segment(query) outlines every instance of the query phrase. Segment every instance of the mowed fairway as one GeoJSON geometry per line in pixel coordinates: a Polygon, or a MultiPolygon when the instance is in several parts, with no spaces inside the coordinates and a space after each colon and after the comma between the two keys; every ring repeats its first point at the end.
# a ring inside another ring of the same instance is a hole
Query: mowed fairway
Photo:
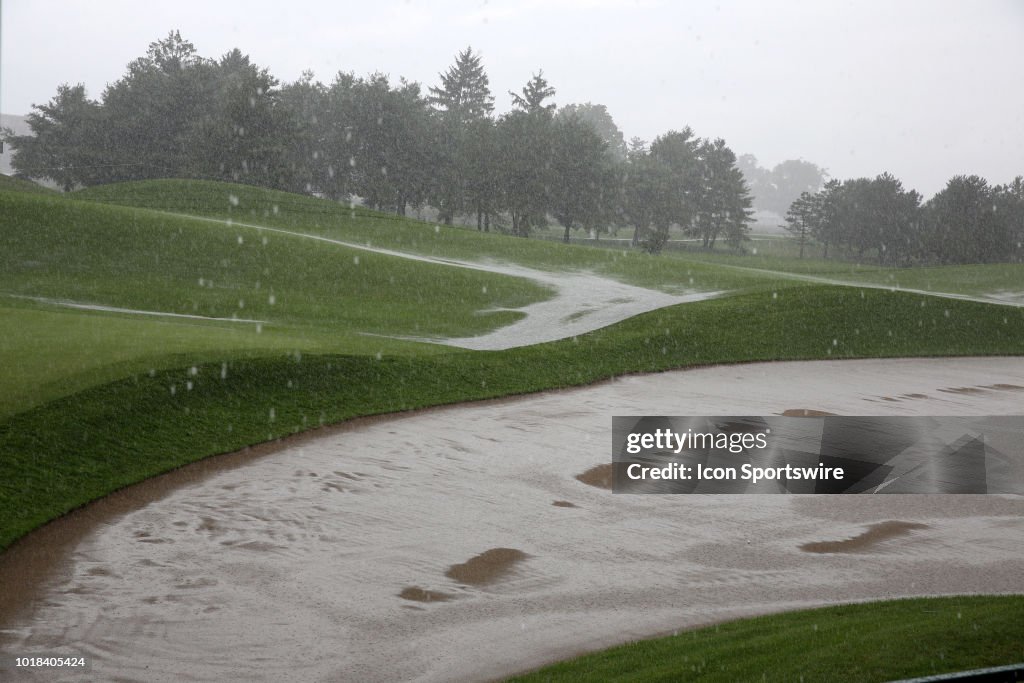
{"type": "Polygon", "coordinates": [[[968,295],[1014,304],[1024,276],[1020,264],[899,270],[785,259],[695,254],[661,256],[535,241],[423,223],[321,200],[237,185],[196,181],[155,181],[98,187],[66,196],[0,187],[0,325],[0,549],[52,518],[128,485],[200,459],[359,416],[578,385],[625,374],[734,362],[913,356],[1024,355],[1024,308],[897,291],[898,287],[968,295]],[[523,318],[528,307],[559,295],[536,279],[492,272],[488,264],[604,278],[672,295],[719,293],[713,300],[669,306],[563,339],[501,351],[470,351],[410,340],[472,337],[500,330],[523,318]],[[846,282],[836,286],[798,278],[805,275],[846,282]]]}

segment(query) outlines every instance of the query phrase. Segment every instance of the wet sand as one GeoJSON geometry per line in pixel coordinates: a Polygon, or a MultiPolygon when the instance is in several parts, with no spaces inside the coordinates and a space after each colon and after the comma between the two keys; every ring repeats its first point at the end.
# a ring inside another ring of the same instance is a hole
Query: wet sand
{"type": "MultiPolygon", "coordinates": [[[[645,414],[779,414],[803,410],[850,415],[1019,415],[1024,391],[999,387],[1024,387],[1024,358],[751,364],[625,378],[592,387],[370,420],[270,448],[209,461],[125,492],[128,500],[69,516],[0,556],[0,651],[9,654],[68,653],[90,658],[89,680],[163,681],[276,680],[438,681],[491,679],[620,642],[737,617],[836,602],[934,594],[1024,592],[1024,498],[998,495],[779,496],[689,496],[617,495],[576,478],[609,462],[611,416],[645,414]]],[[[65,680],[50,671],[13,680],[65,680]]]]}

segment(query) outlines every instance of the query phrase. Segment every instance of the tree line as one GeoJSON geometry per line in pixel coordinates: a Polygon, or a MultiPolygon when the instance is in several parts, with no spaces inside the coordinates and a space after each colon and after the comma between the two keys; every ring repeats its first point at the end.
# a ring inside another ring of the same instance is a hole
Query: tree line
{"type": "Polygon", "coordinates": [[[653,252],[661,250],[673,225],[710,248],[720,239],[736,245],[749,233],[751,198],[735,155],[721,139],[698,138],[689,127],[663,134],[649,144],[636,138],[627,143],[604,106],[590,103],[555,107],[555,90],[538,71],[519,92],[510,92],[512,110],[498,117],[481,56],[468,47],[426,92],[416,83],[376,73],[363,78],[341,71],[328,86],[306,71],[297,81],[283,84],[236,48],[216,60],[200,57],[191,43],[172,31],[167,38],[151,44],[146,54],[130,63],[123,78],[107,86],[99,101],[89,99],[83,85],[62,85],[50,103],[35,106],[27,118],[33,135],[5,135],[14,151],[12,166],[20,176],[52,180],[66,190],[103,183],[171,177],[225,180],[348,201],[358,199],[371,208],[399,213],[432,206],[441,222],[473,221],[480,230],[498,230],[525,237],[554,218],[563,228],[566,242],[575,229],[594,235],[630,226],[634,243],[653,252]]]}
{"type": "Polygon", "coordinates": [[[1018,176],[1009,184],[991,186],[985,179],[975,175],[958,175],[949,180],[945,188],[927,202],[915,190],[906,190],[898,178],[886,173],[871,179],[830,180],[817,192],[803,192],[787,211],[785,228],[798,240],[801,258],[811,241],[821,246],[824,257],[835,256],[876,261],[879,265],[950,264],[1023,261],[1024,255],[1024,177],[1018,176]]]}

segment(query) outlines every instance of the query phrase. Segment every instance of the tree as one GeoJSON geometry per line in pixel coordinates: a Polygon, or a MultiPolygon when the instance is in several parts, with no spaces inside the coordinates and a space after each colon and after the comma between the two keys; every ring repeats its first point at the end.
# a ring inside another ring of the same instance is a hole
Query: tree
{"type": "Polygon", "coordinates": [[[668,233],[677,199],[678,188],[671,168],[653,154],[633,152],[623,171],[623,200],[622,211],[626,220],[635,227],[631,245],[640,247],[651,253],[659,253],[668,240],[668,233]]]}
{"type": "Polygon", "coordinates": [[[287,150],[280,137],[286,122],[278,120],[284,112],[278,107],[278,82],[267,70],[252,63],[249,57],[236,48],[223,55],[216,63],[206,65],[204,71],[208,72],[208,91],[195,94],[205,96],[205,116],[184,133],[189,149],[189,163],[183,165],[191,175],[283,188],[291,186],[287,150]]]}
{"type": "Polygon", "coordinates": [[[1002,260],[1011,250],[1010,234],[1005,223],[997,214],[997,203],[993,202],[993,192],[986,180],[976,175],[967,176],[959,175],[949,180],[946,187],[932,198],[926,206],[929,233],[928,242],[932,254],[942,263],[980,263],[1002,260]]]}
{"type": "Polygon", "coordinates": [[[47,104],[33,106],[36,111],[28,115],[27,121],[32,131],[31,135],[6,137],[13,149],[12,166],[16,173],[31,178],[51,179],[66,191],[72,190],[75,186],[91,184],[105,179],[110,170],[100,155],[103,149],[103,111],[98,103],[88,98],[83,84],[72,86],[64,84],[58,87],[57,95],[47,104]]]}
{"type": "Polygon", "coordinates": [[[737,247],[747,238],[751,216],[751,199],[741,173],[736,164],[735,154],[727,147],[724,140],[720,138],[713,141],[704,140],[697,149],[697,154],[702,180],[694,192],[696,209],[691,231],[702,239],[704,248],[713,248],[719,236],[723,236],[730,245],[737,247]]]}
{"type": "Polygon", "coordinates": [[[278,95],[280,126],[278,130],[283,165],[287,171],[287,178],[281,189],[296,192],[329,194],[335,175],[347,172],[348,164],[341,165],[329,159],[326,149],[326,126],[328,119],[326,112],[327,87],[315,80],[312,71],[304,71],[297,81],[283,86],[278,95]]]}
{"type": "Polygon", "coordinates": [[[556,118],[560,119],[571,118],[576,118],[591,126],[606,145],[610,155],[617,161],[625,161],[627,154],[627,148],[623,134],[616,124],[604,105],[588,103],[582,104],[574,104],[566,105],[559,109],[556,118]]]}
{"type": "Polygon", "coordinates": [[[815,199],[817,195],[813,195],[807,192],[803,192],[798,199],[791,204],[785,218],[786,222],[785,229],[796,238],[800,247],[799,258],[803,259],[805,247],[811,236],[811,229],[815,222],[817,208],[815,199]]]}
{"type": "Polygon", "coordinates": [[[487,190],[492,185],[488,182],[471,183],[466,174],[467,167],[486,170],[490,159],[481,155],[490,152],[482,122],[489,121],[493,110],[493,99],[489,87],[489,81],[482,64],[482,58],[468,47],[457,55],[455,63],[444,73],[439,75],[441,82],[440,87],[431,87],[427,100],[437,113],[440,125],[436,142],[437,164],[434,175],[434,201],[445,224],[451,224],[455,215],[465,210],[469,201],[477,213],[478,227],[482,227],[484,215],[489,216],[489,207],[495,200],[487,190]],[[470,140],[470,129],[474,133],[470,140]]]}
{"type": "Polygon", "coordinates": [[[455,63],[443,74],[439,74],[441,86],[430,88],[427,100],[435,109],[443,113],[445,118],[462,125],[489,117],[494,109],[494,99],[489,88],[489,80],[482,64],[482,58],[479,53],[474,54],[470,46],[456,56],[455,63]]]}
{"type": "Polygon", "coordinates": [[[1009,244],[1010,251],[1007,255],[1010,260],[1019,261],[1024,260],[1024,176],[1017,176],[1011,183],[997,186],[993,190],[993,196],[995,211],[998,218],[1003,223],[1009,244]]]}
{"type": "Polygon", "coordinates": [[[181,38],[180,32],[172,31],[165,39],[151,43],[146,55],[131,62],[124,77],[106,88],[103,95],[103,104],[109,129],[109,153],[119,172],[116,179],[122,180],[195,175],[194,165],[197,149],[202,143],[196,135],[197,128],[212,124],[217,118],[215,98],[217,90],[215,64],[198,56],[193,44],[181,38]]]}
{"type": "Polygon", "coordinates": [[[552,116],[556,108],[555,103],[545,104],[546,99],[555,95],[555,89],[548,84],[547,80],[543,78],[543,69],[535,74],[522,90],[522,95],[509,91],[512,98],[513,106],[528,114],[552,116]]]}
{"type": "Polygon", "coordinates": [[[591,125],[574,116],[564,116],[556,119],[553,126],[552,181],[550,211],[564,228],[564,242],[569,243],[570,229],[581,227],[597,227],[606,217],[607,168],[611,161],[606,144],[591,125]]]}
{"type": "Polygon", "coordinates": [[[515,109],[500,120],[498,127],[498,145],[504,208],[511,214],[513,235],[527,237],[534,226],[543,225],[550,205],[550,197],[553,183],[558,181],[552,175],[553,126],[552,122],[555,105],[544,102],[556,92],[538,71],[523,89],[521,96],[511,92],[515,109]]]}
{"type": "MultiPolygon", "coordinates": [[[[677,224],[685,231],[691,230],[695,215],[703,181],[703,172],[702,163],[698,156],[698,150],[702,142],[688,126],[680,131],[670,131],[656,138],[650,146],[650,156],[658,161],[669,171],[672,189],[670,197],[666,198],[667,202],[661,209],[667,211],[667,222],[677,224]]],[[[656,176],[658,182],[664,180],[656,176]]]]}

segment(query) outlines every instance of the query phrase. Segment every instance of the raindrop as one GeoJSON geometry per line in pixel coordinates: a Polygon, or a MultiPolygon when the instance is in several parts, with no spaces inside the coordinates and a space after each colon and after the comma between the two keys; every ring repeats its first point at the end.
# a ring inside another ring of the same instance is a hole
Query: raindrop
{"type": "Polygon", "coordinates": [[[261,241],[263,246],[267,246],[268,242],[268,238],[265,236],[263,236],[261,241]]]}
{"type": "Polygon", "coordinates": [[[243,299],[240,299],[238,303],[239,310],[240,309],[244,309],[245,303],[243,299]]]}
{"type": "Polygon", "coordinates": [[[838,340],[834,338],[832,342],[832,344],[834,347],[838,345],[838,340]]]}
{"type": "Polygon", "coordinates": [[[944,311],[944,315],[947,319],[948,318],[950,317],[950,313],[949,309],[945,309],[944,311]]]}
{"type": "Polygon", "coordinates": [[[434,231],[435,233],[439,233],[440,231],[440,227],[439,225],[435,225],[434,227],[434,231]]]}
{"type": "Polygon", "coordinates": [[[205,285],[205,281],[204,278],[199,278],[198,283],[200,287],[203,287],[205,285]]]}
{"type": "Polygon", "coordinates": [[[237,241],[239,245],[242,245],[244,242],[243,236],[239,235],[238,234],[237,241]]]}
{"type": "Polygon", "coordinates": [[[279,213],[279,206],[275,204],[272,208],[272,211],[274,215],[278,215],[279,213]]]}
{"type": "Polygon", "coordinates": [[[257,323],[256,327],[256,331],[258,334],[262,332],[262,325],[261,323],[257,323]]]}
{"type": "Polygon", "coordinates": [[[276,304],[276,298],[274,294],[270,294],[268,298],[268,304],[272,306],[276,304]]]}
{"type": "Polygon", "coordinates": [[[172,396],[176,394],[176,387],[175,385],[171,385],[170,388],[170,393],[172,396]]]}
{"type": "Polygon", "coordinates": [[[190,380],[186,382],[186,389],[187,391],[191,391],[193,387],[193,382],[190,380]]]}
{"type": "Polygon", "coordinates": [[[488,289],[486,285],[485,285],[483,286],[482,287],[482,292],[483,294],[487,294],[488,289]]]}
{"type": "Polygon", "coordinates": [[[222,369],[221,367],[220,377],[222,380],[227,378],[227,363],[225,362],[226,363],[222,363],[222,369]]]}
{"type": "Polygon", "coordinates": [[[382,355],[381,351],[377,351],[375,355],[376,360],[380,361],[381,359],[382,361],[382,355]]]}
{"type": "Polygon", "coordinates": [[[229,194],[229,203],[233,206],[238,206],[239,204],[239,199],[236,195],[232,194],[229,194]]]}
{"type": "Polygon", "coordinates": [[[192,366],[190,369],[190,374],[193,376],[197,376],[198,372],[198,368],[196,366],[192,366]]]}
{"type": "Polygon", "coordinates": [[[778,298],[778,294],[777,292],[773,292],[772,295],[773,300],[778,298]]]}
{"type": "Polygon", "coordinates": [[[275,410],[272,406],[269,411],[269,421],[272,422],[276,419],[276,414],[275,410]]]}
{"type": "Polygon", "coordinates": [[[353,261],[354,265],[359,265],[360,260],[358,255],[353,257],[353,261]]]}

